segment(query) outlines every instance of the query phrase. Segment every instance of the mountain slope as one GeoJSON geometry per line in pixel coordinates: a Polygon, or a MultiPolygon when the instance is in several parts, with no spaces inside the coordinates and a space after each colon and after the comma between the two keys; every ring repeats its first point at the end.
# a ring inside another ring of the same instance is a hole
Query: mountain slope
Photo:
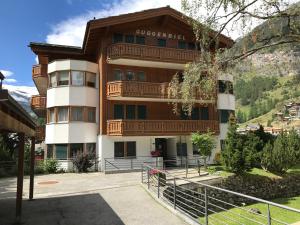
{"type": "Polygon", "coordinates": [[[30,101],[32,95],[37,95],[38,93],[37,89],[35,87],[25,86],[20,86],[8,85],[4,84],[3,87],[3,89],[7,89],[8,90],[10,95],[33,117],[36,118],[36,117],[35,113],[31,110],[30,101]]]}

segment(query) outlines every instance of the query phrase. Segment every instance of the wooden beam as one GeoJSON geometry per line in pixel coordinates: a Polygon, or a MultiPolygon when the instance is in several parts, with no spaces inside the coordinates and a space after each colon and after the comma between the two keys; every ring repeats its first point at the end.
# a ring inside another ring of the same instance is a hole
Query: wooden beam
{"type": "Polygon", "coordinates": [[[0,110],[0,122],[2,129],[11,131],[12,132],[20,132],[24,133],[28,136],[35,136],[35,130],[29,127],[18,120],[10,115],[0,110]]]}
{"type": "Polygon", "coordinates": [[[25,141],[25,137],[24,133],[20,133],[18,134],[19,138],[19,143],[18,162],[18,169],[17,184],[16,203],[16,218],[17,222],[20,222],[21,218],[22,210],[22,203],[23,185],[24,167],[24,151],[25,141]]]}
{"type": "Polygon", "coordinates": [[[35,137],[32,137],[31,140],[31,145],[30,162],[30,179],[29,196],[29,200],[33,200],[34,184],[34,174],[35,158],[35,137]]]}

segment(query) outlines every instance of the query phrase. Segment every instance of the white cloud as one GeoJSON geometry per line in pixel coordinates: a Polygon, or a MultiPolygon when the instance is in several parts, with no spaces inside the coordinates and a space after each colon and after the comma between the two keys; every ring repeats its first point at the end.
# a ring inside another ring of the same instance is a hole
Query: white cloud
{"type": "Polygon", "coordinates": [[[36,56],[35,59],[36,64],[38,64],[39,63],[38,56],[36,56]]]}
{"type": "Polygon", "coordinates": [[[5,83],[15,83],[18,81],[16,79],[10,78],[9,79],[5,79],[4,82],[5,83]]]}
{"type": "Polygon", "coordinates": [[[181,10],[181,0],[125,0],[117,1],[115,0],[108,4],[107,4],[99,10],[90,11],[86,13],[66,20],[59,23],[52,27],[51,32],[47,35],[46,39],[46,43],[78,46],[82,45],[86,24],[87,22],[95,17],[97,18],[101,18],[116,15],[133,12],[139,11],[152,8],[156,8],[165,6],[169,5],[173,8],[177,10],[181,10]]]}
{"type": "Polygon", "coordinates": [[[12,71],[6,70],[0,70],[1,73],[6,77],[12,76],[14,73],[12,71]]]}

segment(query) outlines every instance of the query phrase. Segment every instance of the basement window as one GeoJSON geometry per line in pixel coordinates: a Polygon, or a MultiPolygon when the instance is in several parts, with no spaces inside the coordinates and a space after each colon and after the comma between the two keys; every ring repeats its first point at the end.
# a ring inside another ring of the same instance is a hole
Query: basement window
{"type": "Polygon", "coordinates": [[[135,158],[136,156],[136,142],[132,141],[128,142],[114,142],[114,157],[117,158],[135,158]]]}

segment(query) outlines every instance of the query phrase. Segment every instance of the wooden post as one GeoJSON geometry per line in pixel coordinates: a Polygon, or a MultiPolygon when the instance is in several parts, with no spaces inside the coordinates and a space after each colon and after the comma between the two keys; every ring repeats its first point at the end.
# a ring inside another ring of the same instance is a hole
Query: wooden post
{"type": "Polygon", "coordinates": [[[29,200],[33,200],[34,184],[34,175],[35,159],[35,137],[32,137],[31,140],[31,144],[30,161],[30,178],[29,195],[29,200]]]}
{"type": "Polygon", "coordinates": [[[17,185],[16,204],[16,217],[17,221],[20,221],[21,217],[22,209],[22,203],[23,185],[24,167],[24,151],[25,139],[25,135],[24,133],[20,133],[18,134],[19,138],[19,143],[18,162],[18,168],[17,185]]]}

